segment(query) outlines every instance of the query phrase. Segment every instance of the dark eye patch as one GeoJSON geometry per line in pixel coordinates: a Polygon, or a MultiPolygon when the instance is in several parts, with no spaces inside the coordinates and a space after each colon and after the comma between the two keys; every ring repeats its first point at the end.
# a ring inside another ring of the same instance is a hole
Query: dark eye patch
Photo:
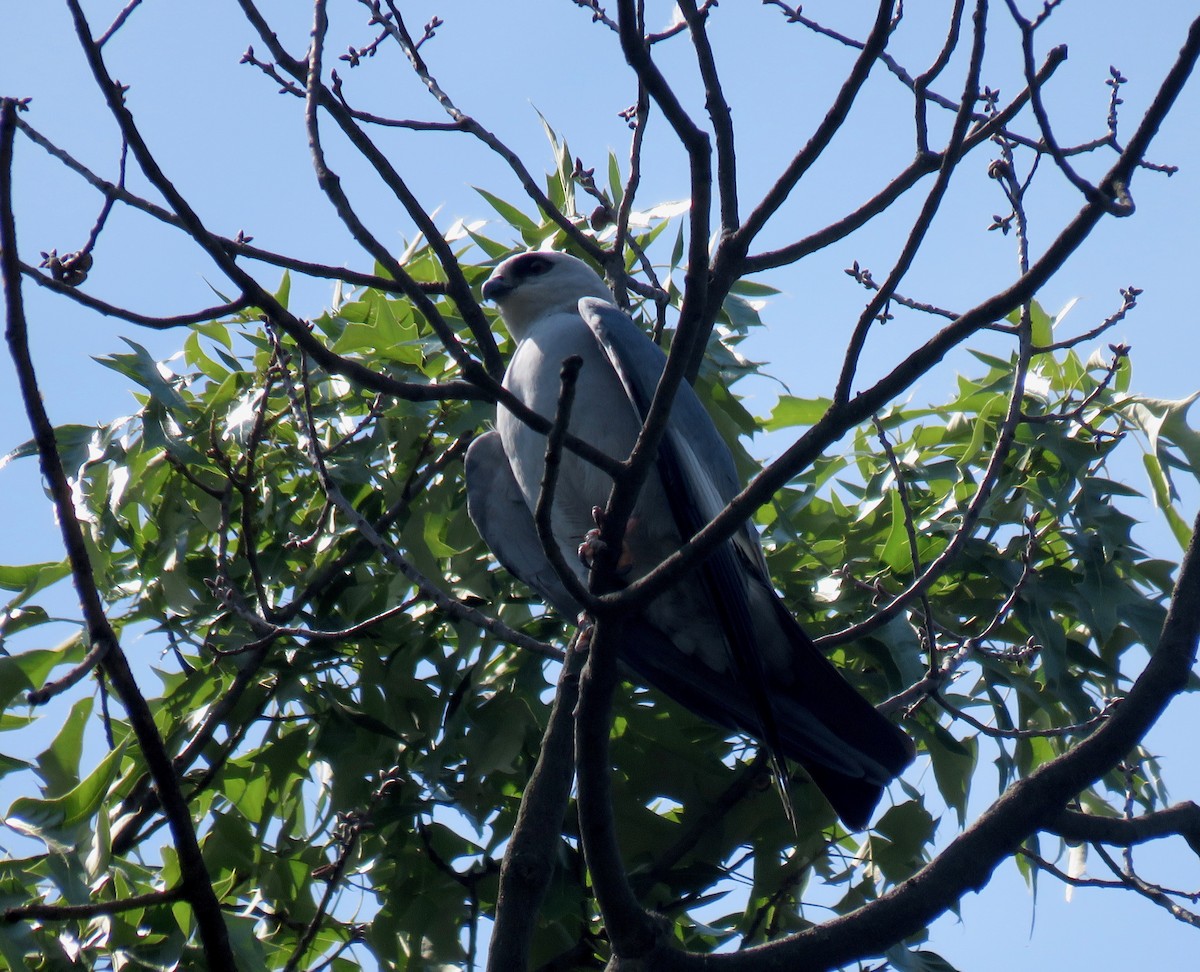
{"type": "Polygon", "coordinates": [[[550,270],[553,265],[551,261],[541,254],[533,253],[519,256],[514,262],[514,269],[519,276],[524,277],[538,276],[550,270]]]}

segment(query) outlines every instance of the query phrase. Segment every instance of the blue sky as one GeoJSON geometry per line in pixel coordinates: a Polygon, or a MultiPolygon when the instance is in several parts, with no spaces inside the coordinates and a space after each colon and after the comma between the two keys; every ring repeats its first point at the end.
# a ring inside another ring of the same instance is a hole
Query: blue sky
{"type": "MultiPolygon", "coordinates": [[[[166,171],[213,229],[232,236],[241,228],[263,246],[327,263],[367,266],[313,184],[298,101],[237,59],[255,39],[233,4],[186,4],[147,0],[105,50],[114,75],[131,87],[128,100],[166,171]]],[[[599,174],[610,150],[625,159],[628,133],[617,113],[634,99],[615,40],[567,0],[503,4],[447,0],[404,5],[413,26],[436,14],[447,22],[423,50],[439,80],[457,102],[521,154],[534,173],[551,165],[539,112],[599,174]]],[[[1181,166],[1173,177],[1141,172],[1134,183],[1135,216],[1105,222],[1039,297],[1051,312],[1076,297],[1071,330],[1085,330],[1117,308],[1119,286],[1144,288],[1138,311],[1106,339],[1133,345],[1134,389],[1156,397],[1181,398],[1199,387],[1192,261],[1200,248],[1200,82],[1194,80],[1151,150],[1152,159],[1181,166]]],[[[1195,953],[1195,932],[1133,896],[1081,889],[1068,906],[1054,881],[1042,879],[1036,912],[1015,867],[1005,863],[984,893],[965,899],[961,926],[951,915],[937,924],[932,946],[964,970],[1187,964],[1195,953]]],[[[726,1],[712,20],[717,53],[740,134],[741,197],[752,203],[823,113],[851,58],[845,48],[814,40],[772,7],[726,1]]],[[[1127,135],[1174,57],[1186,27],[1186,4],[1073,0],[1057,10],[1038,50],[1066,41],[1071,51],[1045,96],[1061,142],[1081,141],[1103,132],[1109,64],[1125,74],[1122,132],[1127,135]]],[[[844,337],[863,305],[864,293],[841,271],[856,259],[883,277],[907,230],[898,218],[815,255],[801,266],[762,278],[783,291],[763,312],[769,328],[744,347],[798,394],[828,394],[844,337]]],[[[46,2],[25,5],[0,34],[0,94],[33,97],[29,122],[106,176],[116,172],[117,136],[72,39],[65,6],[46,2]]],[[[911,101],[895,80],[878,68],[850,125],[761,239],[764,248],[797,239],[868,196],[912,156],[911,101]]],[[[28,287],[32,346],[51,416],[57,422],[104,422],[133,409],[130,388],[91,358],[118,350],[122,334],[167,357],[183,342],[181,333],[155,333],[108,321],[28,287]]],[[[992,213],[1004,213],[982,155],[962,169],[927,247],[900,289],[941,306],[965,309],[1014,277],[1013,240],[984,231],[992,213]]],[[[213,303],[224,281],[179,235],[117,208],[97,250],[89,291],[148,313],[177,313],[213,303]]],[[[491,215],[473,185],[519,202],[513,176],[467,136],[392,133],[380,141],[442,226],[491,215]]],[[[18,140],[18,230],[24,257],[82,246],[99,201],[27,141],[18,140]]],[[[0,468],[0,563],[61,557],[57,534],[31,462],[0,468]]],[[[393,51],[350,71],[339,64],[354,105],[394,115],[442,119],[437,108],[393,51]]],[[[381,238],[399,248],[414,234],[408,219],[335,140],[330,159],[381,238]]],[[[1200,762],[1190,741],[1198,706],[1185,702],[1151,735],[1179,799],[1200,794],[1200,762]]],[[[687,196],[686,166],[658,114],[653,119],[641,197],[646,205],[687,196]]],[[[944,4],[912,4],[897,40],[900,59],[919,70],[941,45],[944,4]]],[[[1038,253],[1079,204],[1059,180],[1047,178],[1031,204],[1033,249],[1038,253]]],[[[985,82],[1007,94],[1021,86],[1013,33],[996,3],[985,82]]],[[[0,365],[0,455],[29,438],[7,358],[0,365]]],[[[1169,884],[1196,887],[1195,860],[1179,844],[1144,853],[1146,873],[1169,884]]],[[[892,326],[874,334],[864,363],[865,382],[921,337],[892,326]]],[[[263,3],[293,51],[301,51],[310,25],[307,4],[263,3]]],[[[806,3],[805,13],[859,36],[865,32],[865,5],[806,3]]],[[[702,116],[683,42],[658,47],[664,68],[684,81],[685,104],[702,116]]],[[[915,400],[936,401],[965,359],[954,358],[912,392],[915,400]]],[[[315,315],[331,299],[327,284],[294,286],[293,309],[315,315]]],[[[364,46],[372,34],[344,3],[353,30],[336,29],[331,47],[364,46]]],[[[1165,530],[1148,523],[1142,541],[1166,557],[1179,556],[1165,530]]],[[[776,385],[750,387],[752,411],[766,414],[776,385]]],[[[948,96],[959,94],[961,58],[937,84],[948,96]]],[[[122,4],[89,4],[95,29],[108,22],[122,4]]],[[[1144,487],[1135,449],[1127,466],[1130,485],[1144,487]]],[[[667,23],[670,4],[650,3],[650,22],[667,23]]],[[[1104,171],[1108,155],[1080,162],[1090,177],[1104,171]]],[[[983,800],[992,782],[982,770],[975,793],[983,800]]],[[[948,119],[934,113],[934,135],[944,134],[948,119]]],[[[279,272],[265,267],[259,278],[273,287],[279,272]]],[[[157,647],[135,648],[149,661],[157,647]]],[[[911,200],[896,215],[912,216],[911,200]]]]}

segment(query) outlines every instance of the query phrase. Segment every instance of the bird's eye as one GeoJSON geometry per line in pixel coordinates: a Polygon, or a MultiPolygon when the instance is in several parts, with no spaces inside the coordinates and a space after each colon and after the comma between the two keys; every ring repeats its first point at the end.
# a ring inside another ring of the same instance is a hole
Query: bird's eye
{"type": "Polygon", "coordinates": [[[536,254],[532,254],[520,260],[517,267],[518,272],[523,276],[528,277],[541,275],[550,270],[552,266],[552,262],[543,256],[536,254]]]}

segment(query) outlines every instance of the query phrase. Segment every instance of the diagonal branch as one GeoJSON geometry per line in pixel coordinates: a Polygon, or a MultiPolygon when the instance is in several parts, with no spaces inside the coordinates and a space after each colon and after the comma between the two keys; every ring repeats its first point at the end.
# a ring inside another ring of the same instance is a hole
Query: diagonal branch
{"type": "MultiPolygon", "coordinates": [[[[493,378],[504,370],[488,322],[472,293],[448,241],[387,157],[356,123],[343,103],[321,82],[320,75],[312,71],[313,51],[307,61],[291,57],[252,0],[238,0],[244,14],[258,32],[274,58],[289,75],[305,85],[306,100],[324,109],[401,204],[436,254],[448,281],[448,292],[474,337],[487,370],[467,358],[459,359],[454,340],[446,349],[457,358],[467,378],[478,381],[482,371],[493,378]]],[[[402,285],[407,295],[436,330],[441,316],[386,248],[380,247],[385,258],[382,263],[402,285]]],[[[306,107],[306,121],[311,131],[309,118],[316,107],[306,107]]],[[[369,252],[379,260],[380,254],[369,247],[369,252]]]]}
{"type": "Polygon", "coordinates": [[[527,195],[572,241],[578,248],[603,265],[611,266],[610,255],[555,206],[539,185],[517,154],[494,134],[483,127],[476,119],[462,111],[436,81],[409,33],[399,10],[394,0],[386,0],[392,15],[388,20],[379,13],[377,0],[367,0],[386,29],[399,43],[415,72],[433,96],[455,123],[458,129],[471,134],[505,162],[517,178],[527,195]]]}
{"type": "MultiPolygon", "coordinates": [[[[890,208],[893,203],[925,176],[940,169],[946,161],[940,153],[920,154],[883,189],[853,212],[798,241],[776,250],[745,257],[743,273],[748,274],[796,262],[804,257],[844,238],[890,208]]],[[[980,121],[963,140],[960,159],[998,133],[1024,108],[1029,99],[1031,90],[1027,87],[1008,105],[991,118],[980,121]]],[[[1034,80],[1043,85],[1066,58],[1066,47],[1060,46],[1051,50],[1034,80]]]]}
{"type": "MultiPolygon", "coordinates": [[[[95,581],[83,531],[75,514],[71,488],[61,461],[54,433],[45,409],[30,356],[24,312],[12,201],[12,165],[16,102],[7,98],[0,100],[0,262],[6,305],[6,336],[18,377],[22,397],[38,449],[41,469],[53,497],[59,525],[92,646],[103,646],[99,662],[126,710],[133,732],[152,776],[171,829],[180,867],[181,885],[194,914],[210,969],[234,970],[236,966],[220,906],[201,852],[187,803],[183,797],[168,754],[153,717],[109,621],[95,581]]],[[[72,7],[79,26],[83,16],[73,0],[72,7]]]]}
{"type": "Polygon", "coordinates": [[[860,356],[865,345],[868,332],[914,260],[939,210],[957,164],[954,160],[958,157],[971,119],[971,112],[978,97],[980,75],[985,47],[987,7],[987,0],[977,0],[974,18],[974,40],[962,101],[943,158],[943,164],[891,272],[864,309],[847,345],[843,366],[832,397],[835,406],[844,403],[850,396],[860,356]]]}
{"type": "Polygon", "coordinates": [[[1171,701],[1187,685],[1200,635],[1200,516],[1183,561],[1160,639],[1147,665],[1126,696],[1125,702],[1087,739],[1006,789],[997,801],[917,875],[858,910],[779,941],[731,955],[700,956],[666,952],[661,969],[786,969],[798,972],[835,969],[865,956],[881,954],[900,938],[915,933],[956,903],[966,891],[984,887],[998,863],[1015,852],[1030,833],[1061,823],[1064,804],[1122,760],[1139,743],[1171,701]]]}
{"type": "Polygon", "coordinates": [[[496,912],[488,958],[488,972],[529,968],[529,945],[538,919],[539,907],[556,867],[555,857],[574,774],[574,711],[578,697],[580,673],[588,655],[581,644],[582,635],[577,635],[568,650],[535,768],[523,792],[517,820],[502,860],[496,903],[496,912]]]}
{"type": "Polygon", "coordinates": [[[895,4],[893,0],[881,0],[877,9],[874,23],[860,53],[833,103],[805,146],[800,150],[738,231],[735,250],[744,256],[754,238],[790,195],[801,178],[821,155],[845,121],[875,62],[886,46],[891,32],[891,19],[895,4]]]}

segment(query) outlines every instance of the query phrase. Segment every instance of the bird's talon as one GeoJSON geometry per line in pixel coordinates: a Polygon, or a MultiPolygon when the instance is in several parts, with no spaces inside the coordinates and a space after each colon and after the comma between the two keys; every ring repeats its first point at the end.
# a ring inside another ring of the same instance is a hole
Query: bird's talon
{"type": "Polygon", "coordinates": [[[578,548],[578,555],[580,560],[588,570],[593,569],[596,560],[607,548],[607,544],[600,539],[600,529],[594,529],[587,532],[578,548]]]}
{"type": "Polygon", "coordinates": [[[590,650],[590,644],[595,628],[595,624],[591,616],[584,612],[579,615],[577,620],[578,634],[573,646],[573,651],[585,653],[590,650]]]}

